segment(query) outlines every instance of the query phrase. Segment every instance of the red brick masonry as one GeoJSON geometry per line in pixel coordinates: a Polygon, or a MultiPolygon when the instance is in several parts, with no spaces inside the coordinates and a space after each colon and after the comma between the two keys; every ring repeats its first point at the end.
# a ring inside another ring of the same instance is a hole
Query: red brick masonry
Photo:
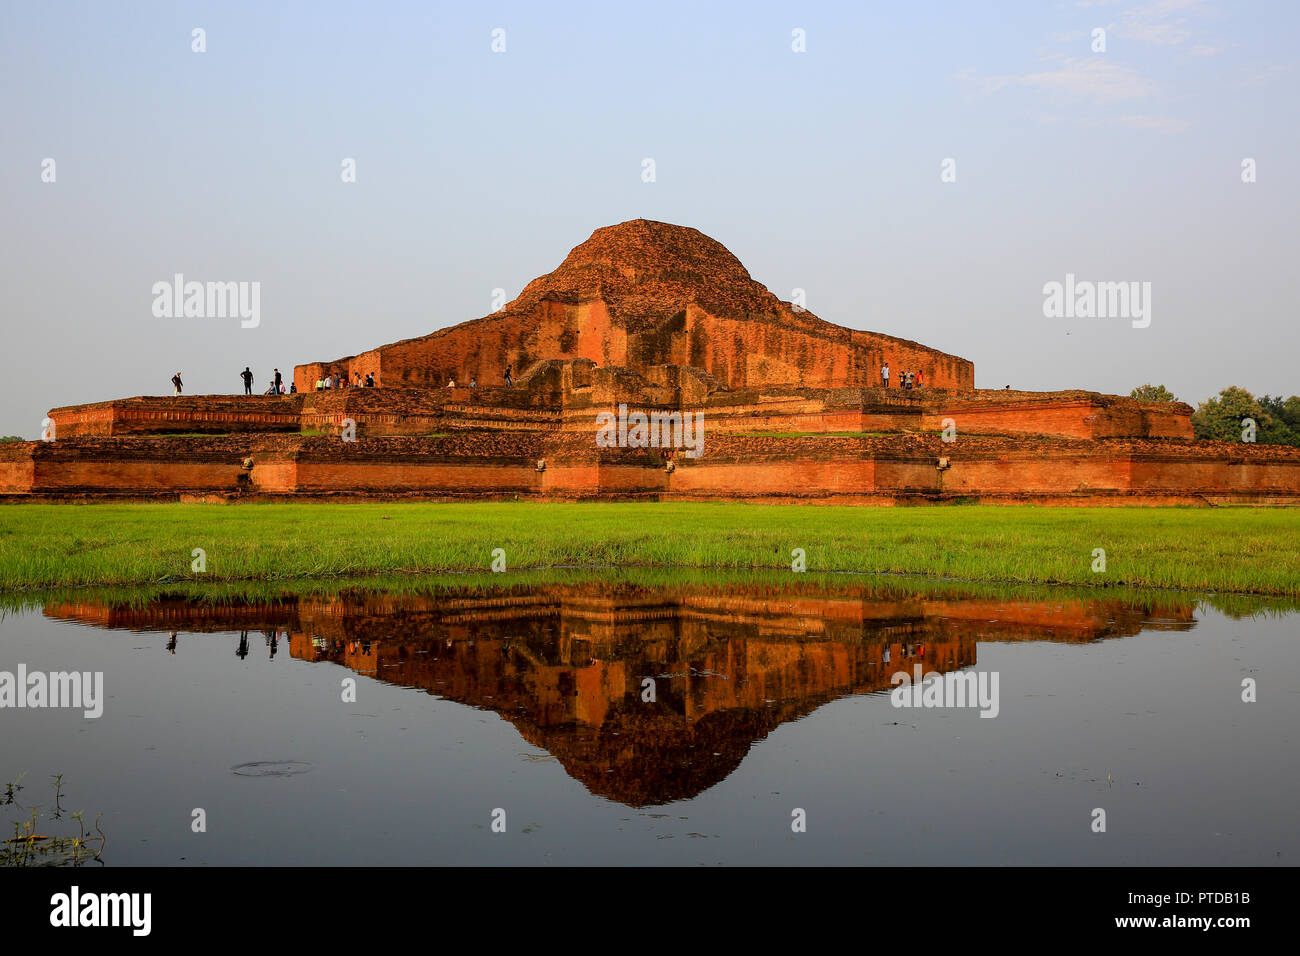
{"type": "Polygon", "coordinates": [[[1189,503],[1300,503],[1300,448],[1193,441],[1189,406],[1075,391],[1041,393],[975,389],[971,362],[900,338],[838,327],[773,296],[719,243],[693,229],[637,220],[598,230],[553,272],[528,284],[518,298],[493,315],[357,355],[295,368],[296,395],[136,397],[53,409],[54,441],[0,444],[0,497],[332,496],[771,499],[887,503],[914,500],[1189,503]],[[704,422],[704,447],[698,459],[651,448],[600,448],[597,416],[622,410],[696,415],[704,422]],[[380,387],[315,391],[317,377],[342,373],[374,374],[380,387]],[[924,389],[897,388],[903,371],[923,372],[924,389]],[[879,367],[891,365],[893,388],[880,388],[879,367]],[[514,365],[514,385],[504,386],[505,364],[514,365]]]}
{"type": "Polygon", "coordinates": [[[847,502],[884,503],[913,500],[1039,501],[1061,503],[1204,503],[1211,502],[1300,503],[1300,449],[1231,443],[1120,439],[1085,440],[967,436],[950,445],[936,435],[904,434],[876,437],[707,435],[705,455],[694,460],[678,456],[670,473],[656,450],[596,448],[591,435],[575,432],[538,433],[494,430],[421,438],[370,438],[347,443],[333,437],[243,435],[205,438],[76,439],[0,444],[0,494],[16,496],[169,498],[211,495],[230,497],[279,495],[462,498],[502,497],[805,500],[830,498],[847,502]]]}

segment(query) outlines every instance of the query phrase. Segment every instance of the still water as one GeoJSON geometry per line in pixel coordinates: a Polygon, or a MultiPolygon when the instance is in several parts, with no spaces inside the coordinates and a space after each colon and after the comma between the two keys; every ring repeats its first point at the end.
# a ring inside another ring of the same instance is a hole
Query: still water
{"type": "MultiPolygon", "coordinates": [[[[0,625],[0,672],[103,672],[103,716],[88,720],[79,709],[0,709],[0,785],[23,775],[19,802],[49,804],[51,775],[62,774],[62,808],[102,816],[104,865],[769,864],[1295,864],[1300,861],[1300,773],[1295,762],[1300,715],[1299,617],[1291,607],[1175,594],[980,589],[853,577],[509,576],[282,592],[64,594],[4,612],[0,625]],[[890,678],[970,674],[996,695],[996,706],[900,707],[890,678]],[[1245,679],[1257,681],[1257,701],[1242,701],[1245,679]]],[[[3,827],[22,816],[10,805],[3,827]]]]}

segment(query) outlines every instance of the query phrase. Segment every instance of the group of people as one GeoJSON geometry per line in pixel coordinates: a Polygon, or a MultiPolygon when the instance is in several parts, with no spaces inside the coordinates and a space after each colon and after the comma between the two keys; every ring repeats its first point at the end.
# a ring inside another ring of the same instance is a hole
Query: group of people
{"type": "MultiPolygon", "coordinates": [[[[289,384],[287,391],[280,370],[276,368],[264,394],[289,394],[296,393],[296,388],[293,382],[289,384]]],[[[252,395],[254,375],[248,366],[240,373],[245,395],[252,395]]],[[[179,396],[183,394],[183,388],[182,373],[178,370],[171,379],[174,396],[179,396]]]]}
{"type": "MultiPolygon", "coordinates": [[[[367,373],[363,378],[359,372],[353,372],[351,382],[346,372],[340,373],[336,376],[332,373],[326,372],[323,377],[317,379],[314,388],[318,391],[352,387],[376,387],[375,377],[373,373],[367,373]]],[[[277,367],[264,393],[270,395],[297,394],[296,383],[290,382],[287,387],[280,371],[277,367]]],[[[240,373],[245,395],[253,395],[254,374],[248,366],[240,373]]],[[[180,370],[172,377],[173,395],[178,396],[183,393],[183,383],[180,370]]],[[[514,366],[507,365],[504,372],[504,382],[507,387],[513,387],[512,371],[514,366]]],[[[469,388],[478,388],[476,378],[470,377],[469,388]]],[[[454,377],[448,380],[447,387],[452,388],[457,387],[454,377]]],[[[888,368],[886,365],[881,371],[888,385],[888,368]]]]}
{"type": "MultiPolygon", "coordinates": [[[[268,386],[263,394],[272,395],[291,394],[296,393],[296,387],[292,382],[286,387],[279,369],[275,368],[273,372],[273,377],[268,381],[268,386]]],[[[240,374],[244,387],[244,394],[249,395],[253,394],[252,389],[254,376],[248,366],[240,374]]]]}
{"type": "MultiPolygon", "coordinates": [[[[504,372],[504,382],[507,387],[513,387],[512,371],[513,365],[507,365],[504,372]]],[[[447,379],[446,388],[455,388],[457,385],[454,374],[447,379]]],[[[476,377],[471,376],[468,387],[476,390],[478,386],[476,377]]]]}
{"type": "Polygon", "coordinates": [[[346,371],[336,376],[327,372],[322,378],[318,378],[315,385],[316,391],[348,388],[375,387],[374,373],[367,373],[363,380],[359,372],[354,372],[350,382],[346,371]]]}
{"type": "MultiPolygon", "coordinates": [[[[375,387],[374,373],[367,373],[363,379],[359,372],[354,372],[350,383],[346,371],[336,376],[327,372],[322,378],[318,378],[315,385],[317,391],[354,387],[375,387]]],[[[264,394],[297,394],[296,384],[289,383],[287,391],[280,370],[276,368],[264,394]]],[[[906,390],[924,387],[924,371],[902,371],[899,375],[899,387],[906,390]]],[[[251,395],[254,376],[248,366],[240,374],[244,387],[244,394],[251,395]]],[[[882,387],[889,388],[891,373],[887,360],[880,369],[882,387]]],[[[183,385],[180,370],[171,379],[174,390],[173,395],[182,395],[183,385]]],[[[507,365],[504,372],[504,382],[507,387],[513,387],[512,365],[507,365]]],[[[474,389],[478,388],[476,377],[471,377],[468,388],[474,389]]],[[[456,388],[455,378],[451,376],[446,384],[448,388],[456,388]]]]}
{"type": "MultiPolygon", "coordinates": [[[[922,387],[924,383],[923,371],[902,371],[899,376],[900,382],[899,387],[905,390],[922,387]]],[[[881,381],[884,388],[890,388],[890,368],[887,361],[881,366],[881,381]]]]}

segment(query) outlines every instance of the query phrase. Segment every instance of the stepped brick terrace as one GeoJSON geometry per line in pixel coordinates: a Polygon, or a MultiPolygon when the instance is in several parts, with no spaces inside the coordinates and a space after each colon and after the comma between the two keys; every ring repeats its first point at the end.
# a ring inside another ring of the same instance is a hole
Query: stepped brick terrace
{"type": "Polygon", "coordinates": [[[828,499],[850,503],[969,500],[1059,503],[1300,504],[1300,448],[1194,440],[1185,403],[1150,403],[1087,391],[1034,392],[976,389],[972,362],[902,338],[840,327],[775,298],[719,243],[690,228],[637,220],[598,230],[553,272],[535,280],[498,313],[351,356],[297,366],[294,395],[136,396],[51,410],[54,441],[0,443],[0,494],[8,499],[125,497],[150,499],[275,497],[612,498],[792,500],[828,499]],[[316,391],[315,383],[325,377],[373,379],[374,386],[316,391]],[[677,439],[692,419],[702,430],[699,452],[687,454],[677,439]],[[616,417],[629,426],[611,443],[601,426],[616,417]],[[903,371],[921,374],[922,388],[898,388],[903,371]],[[881,387],[880,367],[892,368],[890,387],[881,387]]]}

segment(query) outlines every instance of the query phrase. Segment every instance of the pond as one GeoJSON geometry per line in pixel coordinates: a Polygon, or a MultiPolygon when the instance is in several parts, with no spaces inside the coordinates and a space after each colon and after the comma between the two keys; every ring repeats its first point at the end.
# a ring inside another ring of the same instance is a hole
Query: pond
{"type": "Polygon", "coordinates": [[[7,829],[35,804],[56,831],[76,809],[103,828],[105,865],[768,864],[1294,865],[1300,857],[1300,776],[1294,758],[1300,721],[1300,657],[1294,604],[1200,595],[978,586],[901,578],[797,574],[727,575],[578,571],[371,581],[214,591],[72,592],[10,601],[0,621],[0,673],[78,674],[102,681],[99,717],[73,705],[0,708],[0,774],[23,787],[0,821],[7,829]]]}

